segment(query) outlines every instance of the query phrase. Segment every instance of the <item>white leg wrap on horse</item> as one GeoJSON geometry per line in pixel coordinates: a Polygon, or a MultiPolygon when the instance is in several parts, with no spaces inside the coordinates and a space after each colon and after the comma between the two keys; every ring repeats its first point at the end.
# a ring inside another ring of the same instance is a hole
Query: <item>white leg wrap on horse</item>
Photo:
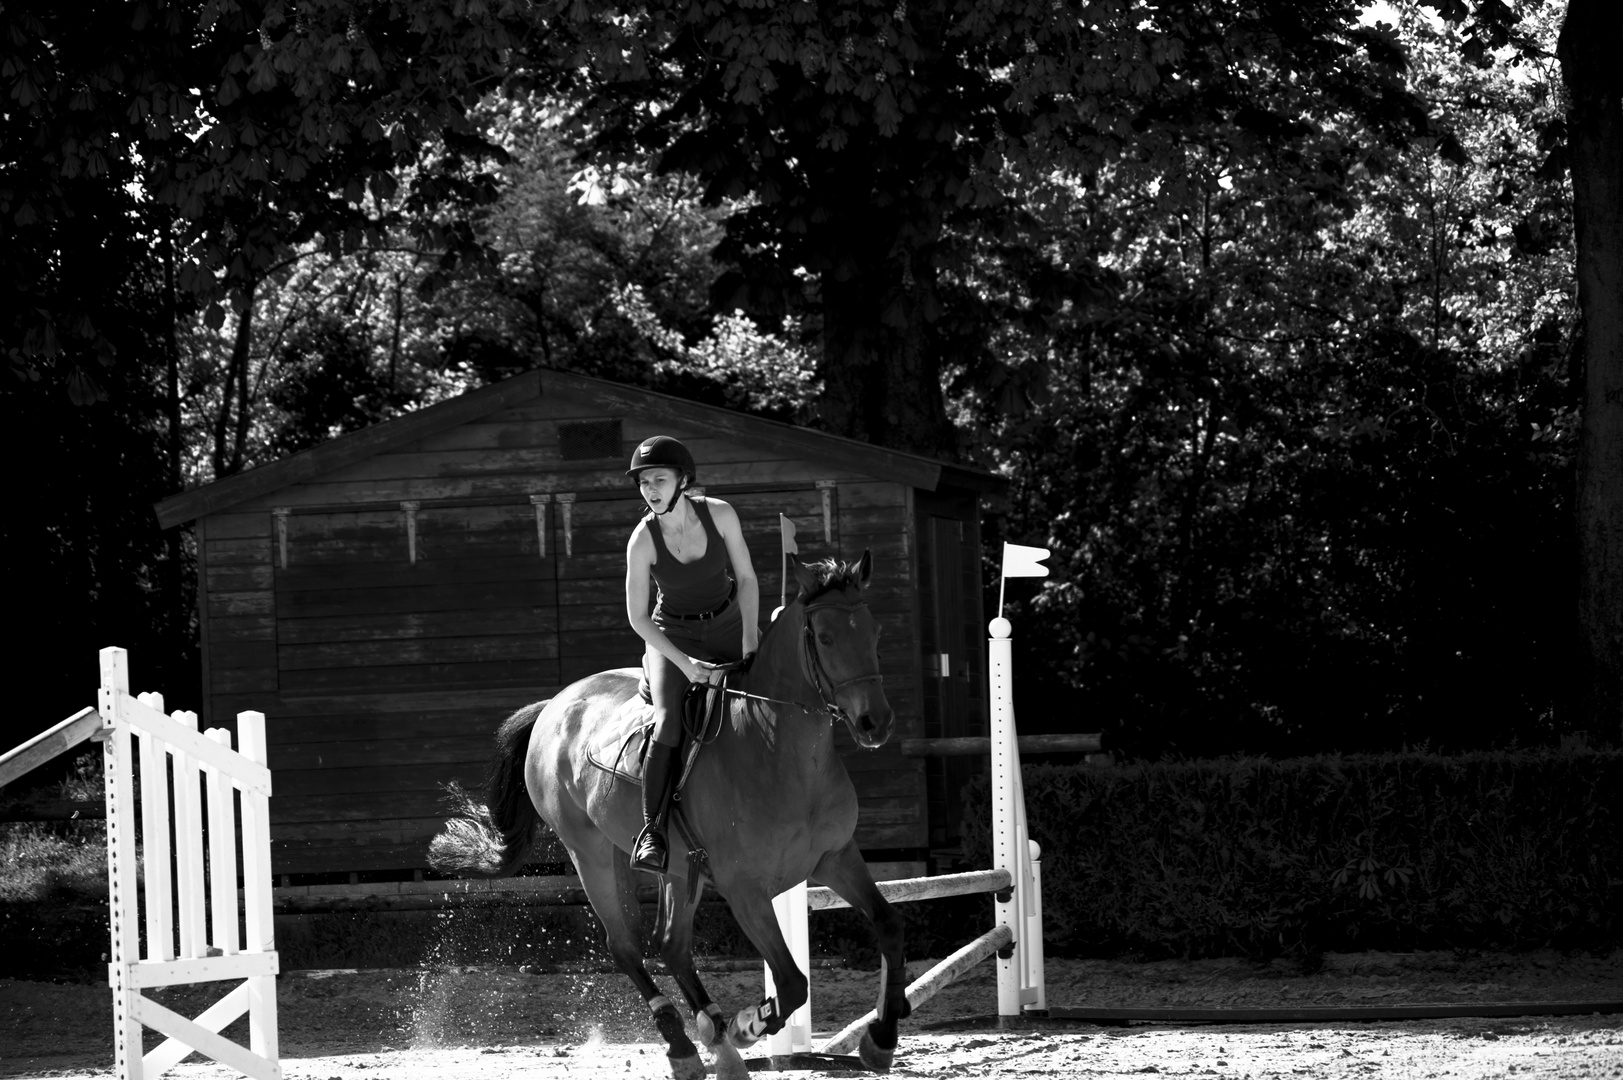
{"type": "Polygon", "coordinates": [[[647,1003],[652,1013],[658,1013],[663,1009],[673,1007],[673,1004],[669,998],[663,995],[658,995],[648,1000],[647,1003]]]}
{"type": "Polygon", "coordinates": [[[776,998],[768,998],[757,1006],[743,1009],[736,1014],[730,1026],[729,1036],[735,1045],[748,1046],[758,1041],[766,1032],[767,1028],[776,1015],[777,1007],[776,998]]]}
{"type": "Polygon", "coordinates": [[[885,1019],[886,1011],[886,1003],[888,984],[888,961],[881,955],[881,965],[879,977],[879,992],[875,1011],[876,1019],[881,1021],[885,1019]]]}

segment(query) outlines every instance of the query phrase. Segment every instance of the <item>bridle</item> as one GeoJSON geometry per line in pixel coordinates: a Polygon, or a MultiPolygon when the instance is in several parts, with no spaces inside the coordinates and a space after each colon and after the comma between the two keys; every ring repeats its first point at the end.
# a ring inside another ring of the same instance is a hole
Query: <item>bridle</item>
{"type": "MultiPolygon", "coordinates": [[[[825,690],[824,676],[828,673],[817,648],[815,631],[812,626],[811,615],[813,610],[828,609],[851,612],[868,607],[866,600],[847,602],[829,600],[807,604],[804,610],[802,663],[803,673],[816,690],[833,722],[849,721],[849,717],[832,698],[841,690],[857,683],[882,680],[882,675],[878,672],[856,676],[832,685],[825,690]]],[[[828,681],[832,684],[832,675],[828,681]]]]}
{"type": "MultiPolygon", "coordinates": [[[[857,676],[835,683],[821,659],[811,621],[811,613],[816,610],[830,609],[851,612],[869,607],[865,600],[849,601],[824,600],[807,604],[803,610],[801,664],[804,677],[812,685],[833,723],[849,722],[848,714],[833,700],[833,696],[844,688],[866,681],[882,681],[882,673],[876,672],[857,676]]],[[[799,703],[768,697],[730,688],[722,687],[725,694],[765,703],[794,706],[799,703]]]]}

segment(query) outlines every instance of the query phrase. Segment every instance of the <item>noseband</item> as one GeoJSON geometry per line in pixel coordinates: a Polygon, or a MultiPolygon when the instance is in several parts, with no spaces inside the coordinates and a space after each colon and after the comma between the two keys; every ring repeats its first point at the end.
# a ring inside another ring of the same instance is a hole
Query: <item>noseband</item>
{"type": "Polygon", "coordinates": [[[833,722],[849,721],[848,714],[832,699],[840,690],[861,682],[882,680],[882,675],[878,672],[857,676],[834,684],[831,675],[826,680],[829,685],[825,688],[825,677],[827,670],[820,657],[810,616],[814,610],[831,609],[849,612],[868,608],[865,600],[846,602],[829,600],[808,604],[804,611],[802,665],[805,676],[816,690],[833,722]]]}

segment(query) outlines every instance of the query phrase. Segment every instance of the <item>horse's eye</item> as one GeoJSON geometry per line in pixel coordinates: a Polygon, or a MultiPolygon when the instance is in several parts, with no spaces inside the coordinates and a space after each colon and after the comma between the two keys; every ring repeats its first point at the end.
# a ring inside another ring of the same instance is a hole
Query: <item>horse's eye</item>
{"type": "Polygon", "coordinates": [[[820,643],[826,646],[832,646],[833,642],[832,636],[825,632],[819,634],[819,639],[820,643]]]}

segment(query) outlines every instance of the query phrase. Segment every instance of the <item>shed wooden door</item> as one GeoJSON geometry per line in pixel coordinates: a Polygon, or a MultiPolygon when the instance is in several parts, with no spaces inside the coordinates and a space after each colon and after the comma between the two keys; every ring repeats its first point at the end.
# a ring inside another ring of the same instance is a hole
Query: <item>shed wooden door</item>
{"type": "MultiPolygon", "coordinates": [[[[951,738],[986,734],[983,676],[984,664],[979,629],[975,624],[979,580],[973,519],[926,512],[921,515],[920,575],[926,591],[921,622],[926,687],[925,724],[927,737],[951,738]]],[[[951,849],[958,843],[963,815],[961,792],[967,779],[987,766],[977,758],[951,757],[930,759],[926,778],[930,804],[929,831],[931,848],[951,849]]]]}
{"type": "Polygon", "coordinates": [[[426,866],[426,844],[443,818],[441,785],[452,778],[476,786],[489,753],[491,734],[507,711],[544,695],[558,683],[557,591],[554,552],[541,552],[535,510],[528,502],[496,505],[419,504],[409,519],[401,507],[319,510],[292,514],[288,524],[287,565],[276,570],[277,653],[280,707],[270,726],[271,762],[277,773],[277,797],[272,800],[277,872],[426,866]]]}

